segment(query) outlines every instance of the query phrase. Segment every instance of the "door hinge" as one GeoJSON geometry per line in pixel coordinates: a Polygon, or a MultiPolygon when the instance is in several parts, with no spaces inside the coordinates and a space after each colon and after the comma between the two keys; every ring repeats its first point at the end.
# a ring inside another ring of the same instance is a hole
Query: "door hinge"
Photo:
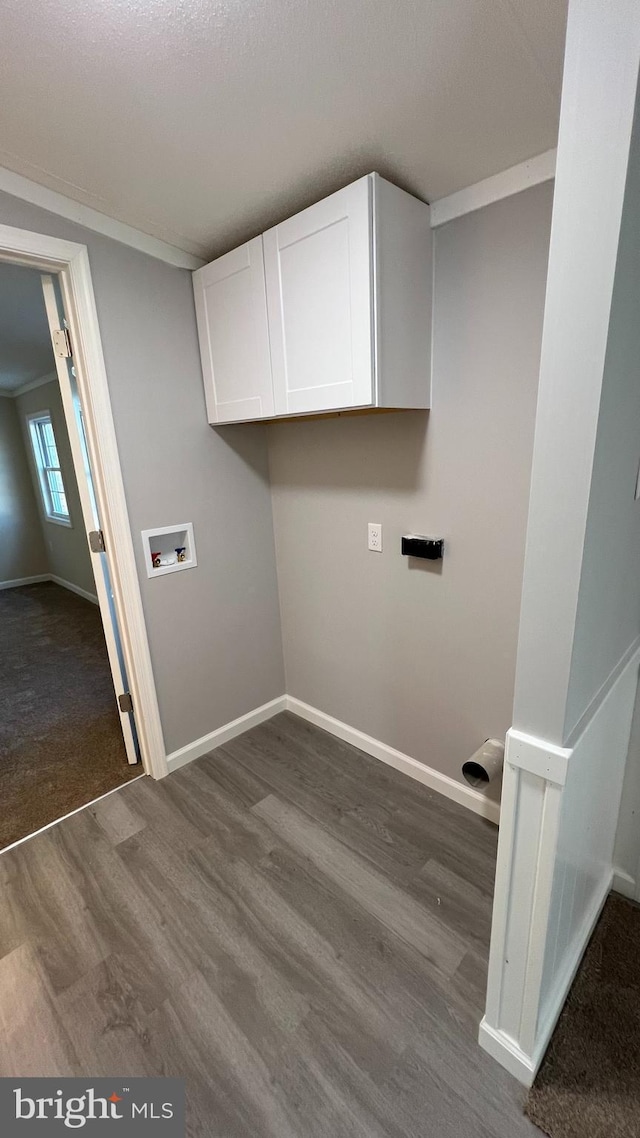
{"type": "Polygon", "coordinates": [[[71,342],[69,332],[66,328],[61,328],[52,330],[52,336],[54,351],[57,356],[68,358],[72,357],[71,342]]]}
{"type": "Polygon", "coordinates": [[[95,531],[90,531],[88,534],[89,545],[92,552],[97,553],[105,552],[105,544],[103,532],[100,529],[95,531]]]}
{"type": "Polygon", "coordinates": [[[131,694],[128,692],[118,695],[118,702],[121,713],[133,713],[133,702],[131,694]]]}

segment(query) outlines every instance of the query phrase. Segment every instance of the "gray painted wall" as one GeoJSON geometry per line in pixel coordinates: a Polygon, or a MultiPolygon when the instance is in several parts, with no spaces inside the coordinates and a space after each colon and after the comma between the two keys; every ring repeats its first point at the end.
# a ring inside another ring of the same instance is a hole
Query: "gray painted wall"
{"type": "Polygon", "coordinates": [[[565,738],[569,735],[591,702],[627,650],[640,635],[640,501],[634,500],[640,460],[640,103],[638,99],[627,176],[596,439],[565,720],[565,738]]]}
{"type": "Polygon", "coordinates": [[[40,575],[49,572],[37,505],[24,446],[16,405],[13,399],[1,397],[0,402],[0,583],[21,578],[40,575]]]}
{"type": "Polygon", "coordinates": [[[259,426],[211,429],[206,421],[190,275],[5,194],[0,194],[0,222],[81,243],[88,247],[124,481],[167,751],[173,751],[284,692],[284,680],[265,433],[259,426]],[[199,558],[197,568],[148,581],[144,567],[140,529],[192,520],[199,558]]]}
{"type": "Polygon", "coordinates": [[[502,736],[511,724],[516,650],[553,186],[548,183],[454,221],[435,233],[434,411],[276,424],[268,428],[287,692],[457,779],[461,763],[488,735],[502,736]],[[443,565],[407,561],[400,553],[401,534],[412,531],[443,536],[447,544],[443,565]],[[383,554],[367,551],[367,521],[383,523],[383,554]]]}
{"type": "Polygon", "coordinates": [[[49,572],[93,595],[96,593],[93,571],[85,533],[80,500],[58,381],[56,377],[50,382],[16,397],[15,400],[34,486],[36,491],[43,537],[47,556],[49,572]],[[45,516],[40,493],[37,473],[26,420],[27,415],[44,411],[50,411],[60,461],[72,526],[68,527],[52,522],[45,516]]]}

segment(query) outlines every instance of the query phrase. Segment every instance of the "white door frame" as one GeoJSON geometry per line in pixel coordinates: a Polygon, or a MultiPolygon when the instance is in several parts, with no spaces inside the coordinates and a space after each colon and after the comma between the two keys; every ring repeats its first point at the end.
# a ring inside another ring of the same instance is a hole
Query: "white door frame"
{"type": "MultiPolygon", "coordinates": [[[[57,350],[56,336],[66,325],[66,316],[60,312],[55,282],[58,277],[48,273],[40,276],[63,410],[71,451],[76,484],[80,501],[85,534],[101,529],[93,482],[83,431],[80,426],[76,412],[73,386],[69,366],[73,364],[74,378],[77,369],[73,363],[73,355],[62,354],[57,350]]],[[[113,609],[111,590],[107,585],[107,578],[103,572],[102,555],[89,552],[105,638],[108,657],[114,685],[116,701],[128,763],[132,765],[137,764],[140,757],[130,713],[120,707],[118,696],[128,690],[128,680],[123,673],[123,662],[119,647],[120,637],[113,609]],[[100,561],[96,565],[96,555],[100,561]]]]}
{"type": "Polygon", "coordinates": [[[72,343],[78,391],[82,408],[95,495],[104,536],[123,653],[134,709],[142,762],[145,772],[157,779],[169,773],[159,712],[120,464],[87,250],[86,246],[0,224],[0,261],[16,263],[58,275],[72,343]]]}

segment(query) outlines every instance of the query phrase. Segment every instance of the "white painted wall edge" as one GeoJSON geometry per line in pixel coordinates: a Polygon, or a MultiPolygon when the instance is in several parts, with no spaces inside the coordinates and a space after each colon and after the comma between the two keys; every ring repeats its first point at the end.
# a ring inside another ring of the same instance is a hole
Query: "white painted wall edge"
{"type": "Polygon", "coordinates": [[[26,585],[53,581],[60,586],[80,596],[94,604],[98,605],[98,599],[96,595],[91,593],[72,583],[52,574],[47,573],[34,576],[0,582],[0,590],[18,587],[26,585]]]}
{"type": "Polygon", "coordinates": [[[500,805],[485,797],[481,792],[468,787],[378,740],[287,694],[285,698],[286,709],[375,758],[380,760],[497,825],[500,817],[500,805]]]}
{"type": "Polygon", "coordinates": [[[285,710],[290,711],[369,755],[382,761],[497,825],[499,821],[500,805],[488,799],[478,791],[464,785],[317,709],[291,696],[283,695],[257,708],[167,755],[167,765],[170,773],[285,710]]]}
{"type": "Polygon", "coordinates": [[[67,196],[35,182],[4,167],[0,167],[0,190],[103,235],[177,267],[194,270],[203,266],[205,261],[198,256],[145,233],[125,223],[118,221],[95,209],[77,202],[67,196]]]}
{"type": "MultiPolygon", "coordinates": [[[[195,270],[207,263],[200,256],[154,237],[16,173],[4,167],[0,167],[0,190],[136,249],[155,258],[181,268],[195,270]]],[[[552,149],[454,193],[430,203],[432,227],[436,227],[464,214],[478,209],[540,183],[555,178],[556,149],[552,149]]]]}
{"type": "Polygon", "coordinates": [[[551,149],[477,183],[431,203],[431,228],[437,227],[467,213],[475,211],[494,202],[513,195],[538,184],[551,180],[555,177],[556,149],[551,149]]]}
{"type": "Polygon", "coordinates": [[[628,647],[592,699],[579,720],[569,734],[566,741],[566,747],[572,747],[602,706],[622,674],[633,660],[640,652],[640,636],[638,636],[628,647]]]}

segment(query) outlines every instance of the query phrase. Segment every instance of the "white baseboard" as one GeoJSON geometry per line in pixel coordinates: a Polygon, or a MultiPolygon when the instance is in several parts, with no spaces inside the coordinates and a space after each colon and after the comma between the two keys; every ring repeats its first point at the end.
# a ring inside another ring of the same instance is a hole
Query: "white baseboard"
{"type": "Polygon", "coordinates": [[[631,874],[617,867],[614,867],[613,874],[612,889],[616,892],[632,900],[636,900],[638,895],[637,881],[631,874]]]}
{"type": "Polygon", "coordinates": [[[0,582],[0,590],[8,589],[32,584],[45,582],[51,580],[51,575],[47,573],[38,575],[8,580],[0,582]]]}
{"type": "Polygon", "coordinates": [[[281,696],[263,705],[228,723],[187,745],[167,755],[167,766],[170,773],[213,750],[245,732],[285,710],[285,696],[281,696]]]}
{"type": "Polygon", "coordinates": [[[202,756],[283,711],[288,710],[377,759],[382,761],[497,825],[499,821],[499,804],[487,799],[479,792],[462,784],[344,723],[294,697],[284,695],[257,708],[167,755],[167,764],[169,773],[202,756]]]}
{"type": "Polygon", "coordinates": [[[91,593],[72,583],[52,574],[47,578],[62,587],[80,596],[98,606],[98,600],[97,595],[91,593]]]}
{"type": "Polygon", "coordinates": [[[53,582],[66,589],[73,592],[94,604],[98,605],[98,599],[96,595],[89,592],[76,585],[57,576],[49,573],[0,582],[0,590],[12,588],[38,583],[53,582]]]}
{"type": "Polygon", "coordinates": [[[449,777],[376,739],[293,697],[286,695],[284,699],[286,709],[375,758],[380,760],[494,823],[499,824],[500,809],[499,804],[487,798],[480,792],[464,785],[449,777]]]}
{"type": "Polygon", "coordinates": [[[480,1022],[479,1035],[479,1042],[482,1048],[524,1085],[530,1087],[534,1080],[537,1070],[532,1059],[523,1052],[512,1038],[504,1032],[493,1028],[487,1023],[486,1017],[480,1022]]]}

